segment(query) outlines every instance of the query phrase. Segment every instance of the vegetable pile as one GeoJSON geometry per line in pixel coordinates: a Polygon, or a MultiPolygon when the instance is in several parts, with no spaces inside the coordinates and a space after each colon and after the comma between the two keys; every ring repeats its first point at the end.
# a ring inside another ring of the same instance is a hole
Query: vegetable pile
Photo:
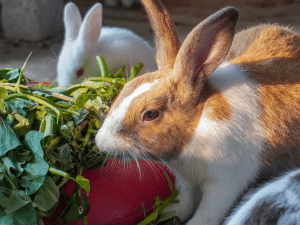
{"type": "MultiPolygon", "coordinates": [[[[55,82],[46,88],[42,83],[31,88],[25,84],[29,81],[24,75],[25,64],[21,70],[12,68],[0,70],[0,224],[9,224],[13,225],[24,224],[43,224],[42,217],[52,215],[56,208],[60,198],[65,200],[67,204],[59,219],[62,223],[74,220],[85,220],[90,208],[88,199],[80,190],[84,189],[87,193],[91,192],[89,181],[82,176],[83,171],[100,168],[105,165],[105,160],[111,157],[104,152],[99,152],[94,141],[96,133],[105,117],[111,103],[128,80],[132,79],[138,75],[143,66],[142,62],[133,67],[129,79],[124,78],[125,65],[115,74],[109,73],[103,58],[97,57],[101,73],[101,77],[87,79],[84,83],[67,87],[57,87],[55,82]],[[69,179],[75,181],[75,187],[71,197],[67,196],[62,188],[69,179]]],[[[172,198],[177,195],[176,189],[172,198]]],[[[153,220],[148,220],[154,224],[153,220]]]]}

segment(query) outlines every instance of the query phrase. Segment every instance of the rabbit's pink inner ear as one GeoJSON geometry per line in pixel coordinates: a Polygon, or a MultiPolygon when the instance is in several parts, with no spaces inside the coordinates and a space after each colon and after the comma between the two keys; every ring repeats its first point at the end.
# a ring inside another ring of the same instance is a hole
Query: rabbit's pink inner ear
{"type": "Polygon", "coordinates": [[[65,37],[68,39],[75,40],[78,36],[82,21],[81,15],[78,8],[77,7],[74,3],[70,2],[71,3],[66,4],[64,11],[64,19],[65,33],[65,37]]]}
{"type": "Polygon", "coordinates": [[[79,39],[82,43],[83,45],[90,46],[95,46],[99,38],[102,25],[102,6],[100,3],[96,3],[88,12],[85,17],[82,25],[79,32],[79,39]]]}
{"type": "Polygon", "coordinates": [[[180,49],[175,62],[173,72],[173,77],[175,82],[183,82],[183,85],[188,85],[186,89],[191,89],[191,86],[198,89],[200,91],[203,84],[207,77],[217,69],[217,68],[223,61],[227,55],[232,43],[235,31],[235,27],[238,19],[238,11],[234,8],[228,7],[221,10],[209,17],[193,29],[184,41],[182,46],[180,49]]]}
{"type": "Polygon", "coordinates": [[[154,31],[156,48],[156,59],[159,69],[169,69],[173,68],[174,63],[181,44],[177,30],[167,10],[162,3],[158,0],[141,0],[148,14],[153,31],[154,31]]]}

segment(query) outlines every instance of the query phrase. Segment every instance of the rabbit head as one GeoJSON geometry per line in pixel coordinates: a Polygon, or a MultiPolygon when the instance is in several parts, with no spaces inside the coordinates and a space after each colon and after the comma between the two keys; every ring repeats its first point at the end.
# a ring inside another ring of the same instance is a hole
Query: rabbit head
{"type": "MultiPolygon", "coordinates": [[[[122,91],[114,103],[102,127],[96,137],[98,147],[107,151],[112,151],[116,149],[137,149],[142,152],[152,149],[149,155],[166,158],[179,156],[184,145],[189,142],[192,137],[208,95],[216,91],[206,83],[208,76],[221,64],[230,48],[233,38],[238,15],[237,10],[231,7],[226,8],[211,16],[194,28],[181,45],[177,31],[166,10],[159,1],[143,1],[148,11],[155,34],[157,55],[156,59],[159,69],[158,71],[146,74],[136,78],[125,85],[122,91]]],[[[228,116],[225,100],[225,106],[220,106],[221,114],[215,116],[228,116]]]]}
{"type": "Polygon", "coordinates": [[[99,75],[99,71],[100,70],[89,64],[96,64],[95,56],[94,52],[99,38],[102,25],[102,6],[100,3],[96,3],[87,13],[83,21],[83,22],[79,11],[77,7],[74,3],[70,2],[64,8],[65,39],[58,61],[57,69],[58,73],[58,82],[60,86],[82,82],[86,76],[94,76],[99,75]]]}

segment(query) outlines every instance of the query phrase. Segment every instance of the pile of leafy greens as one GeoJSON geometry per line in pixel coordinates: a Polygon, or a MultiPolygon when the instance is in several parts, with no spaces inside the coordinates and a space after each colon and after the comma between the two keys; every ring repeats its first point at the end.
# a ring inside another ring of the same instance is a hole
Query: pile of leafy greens
{"type": "MultiPolygon", "coordinates": [[[[41,83],[32,88],[26,85],[29,80],[23,75],[26,63],[21,70],[12,68],[0,70],[0,224],[20,225],[43,224],[42,217],[52,215],[56,208],[60,197],[68,202],[58,220],[65,223],[76,220],[85,220],[90,207],[87,197],[81,191],[82,187],[88,194],[90,189],[89,181],[80,175],[84,170],[95,169],[105,165],[106,153],[98,151],[94,141],[96,133],[105,117],[112,100],[120,91],[127,81],[132,79],[138,75],[143,66],[142,62],[132,68],[129,79],[124,78],[125,65],[115,74],[109,73],[103,58],[97,57],[101,73],[100,77],[88,79],[80,84],[67,87],[56,87],[54,82],[47,88],[41,83]],[[66,196],[61,187],[70,179],[76,183],[72,196],[66,196]]],[[[149,220],[152,224],[155,219],[149,220]]],[[[157,207],[161,211],[162,207],[157,207]]]]}

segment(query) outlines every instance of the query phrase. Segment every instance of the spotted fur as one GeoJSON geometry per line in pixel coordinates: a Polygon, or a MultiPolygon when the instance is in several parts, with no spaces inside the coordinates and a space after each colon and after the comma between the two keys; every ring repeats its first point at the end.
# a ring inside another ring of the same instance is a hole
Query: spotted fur
{"type": "Polygon", "coordinates": [[[124,86],[122,91],[114,103],[107,118],[96,136],[96,142],[99,149],[108,152],[118,154],[126,152],[135,158],[139,156],[147,159],[151,158],[162,161],[170,166],[176,175],[177,188],[180,189],[179,203],[170,205],[166,210],[176,210],[179,217],[188,224],[218,224],[239,195],[250,183],[261,177],[271,164],[286,160],[292,160],[295,164],[299,164],[300,128],[299,92],[300,62],[299,58],[300,36],[289,29],[274,25],[260,25],[235,34],[235,28],[238,17],[238,11],[231,7],[224,8],[206,19],[193,29],[181,45],[175,26],[165,8],[159,0],[142,0],[154,30],[157,52],[156,58],[159,70],[136,78],[124,86]],[[148,121],[142,120],[145,113],[153,110],[159,113],[155,119],[148,121]]]}

